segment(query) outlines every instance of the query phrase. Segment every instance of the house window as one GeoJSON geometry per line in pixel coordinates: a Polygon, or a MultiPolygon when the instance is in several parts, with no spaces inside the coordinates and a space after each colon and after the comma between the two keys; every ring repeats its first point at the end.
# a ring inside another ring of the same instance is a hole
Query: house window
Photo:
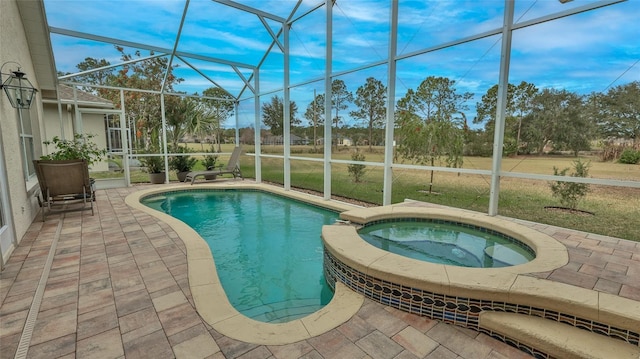
{"type": "Polygon", "coordinates": [[[19,126],[21,150],[21,154],[23,161],[23,173],[27,181],[30,178],[35,175],[35,169],[32,161],[35,159],[35,152],[33,130],[31,115],[30,109],[19,109],[19,126]]]}

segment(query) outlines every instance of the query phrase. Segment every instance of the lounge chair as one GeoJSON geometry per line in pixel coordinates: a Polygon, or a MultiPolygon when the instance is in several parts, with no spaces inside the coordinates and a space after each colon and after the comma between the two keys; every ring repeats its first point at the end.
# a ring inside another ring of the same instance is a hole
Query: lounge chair
{"type": "Polygon", "coordinates": [[[91,209],[92,216],[94,213],[93,205],[94,199],[94,191],[89,174],[87,160],[78,159],[80,160],[33,160],[42,196],[42,220],[45,221],[47,212],[60,212],[91,209]],[[75,206],[74,204],[82,204],[82,207],[75,206]]]}
{"type": "Polygon", "coordinates": [[[239,160],[241,152],[241,147],[237,146],[239,147],[235,147],[226,166],[215,169],[210,169],[203,171],[192,171],[187,174],[184,182],[190,181],[192,186],[193,185],[197,177],[214,176],[225,174],[233,174],[234,179],[238,177],[243,178],[241,172],[239,164],[239,160]]]}

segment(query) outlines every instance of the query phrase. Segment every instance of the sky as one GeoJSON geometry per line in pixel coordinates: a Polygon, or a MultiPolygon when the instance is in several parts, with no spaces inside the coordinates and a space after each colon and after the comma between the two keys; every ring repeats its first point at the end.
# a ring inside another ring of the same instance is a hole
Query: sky
{"type": "MultiPolygon", "coordinates": [[[[640,0],[632,0],[519,29],[513,32],[509,82],[515,84],[525,81],[535,84],[539,89],[549,88],[563,89],[583,95],[593,92],[605,92],[613,87],[640,80],[640,0]]],[[[470,92],[473,98],[462,105],[467,118],[474,118],[476,104],[491,86],[498,83],[502,39],[499,34],[421,54],[422,50],[435,48],[467,37],[501,28],[503,23],[504,0],[400,0],[398,22],[396,100],[402,97],[408,89],[415,89],[427,76],[440,76],[455,80],[457,93],[470,92]]],[[[184,79],[174,90],[193,94],[217,84],[242,99],[239,114],[241,127],[254,123],[252,92],[244,87],[243,79],[249,79],[255,67],[259,66],[261,102],[268,102],[273,95],[282,96],[284,55],[277,45],[269,50],[273,39],[268,29],[275,35],[281,29],[281,22],[267,18],[263,18],[211,0],[190,0],[176,51],[201,58],[185,57],[175,58],[176,75],[184,79]]],[[[48,26],[150,46],[158,53],[171,52],[177,39],[185,4],[184,0],[44,0],[48,26]]],[[[354,93],[370,76],[388,84],[386,60],[389,56],[390,0],[337,0],[333,8],[332,72],[354,93]]],[[[311,13],[320,0],[303,0],[292,16],[292,12],[298,3],[294,0],[238,0],[237,3],[283,19],[297,19],[291,26],[289,41],[291,98],[298,106],[298,116],[307,124],[302,115],[315,94],[324,92],[323,76],[326,66],[326,11],[324,5],[311,13]]],[[[112,65],[120,62],[120,55],[111,44],[53,33],[51,38],[57,70],[64,72],[77,72],[76,65],[88,57],[108,60],[112,65]]],[[[516,24],[591,4],[597,1],[576,0],[563,4],[556,0],[515,0],[514,20],[516,24]]],[[[353,107],[343,112],[349,125],[357,124],[347,114],[353,107]]],[[[139,48],[125,47],[127,53],[134,54],[139,48]]],[[[141,56],[149,56],[149,50],[141,50],[141,56]]]]}

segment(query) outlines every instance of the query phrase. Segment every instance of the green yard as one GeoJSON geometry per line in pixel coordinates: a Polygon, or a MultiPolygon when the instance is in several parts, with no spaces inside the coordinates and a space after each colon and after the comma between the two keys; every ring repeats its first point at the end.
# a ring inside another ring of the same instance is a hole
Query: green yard
{"type": "MultiPolygon", "coordinates": [[[[640,241],[640,188],[626,188],[609,186],[591,185],[591,191],[577,209],[594,213],[593,215],[569,213],[546,209],[545,206],[560,206],[559,200],[552,197],[548,181],[512,178],[502,178],[500,188],[499,214],[505,216],[611,236],[640,241]]],[[[486,213],[489,205],[490,176],[437,172],[433,182],[432,193],[428,193],[430,171],[397,169],[393,173],[393,203],[411,199],[478,211],[486,213]]],[[[332,194],[377,205],[381,204],[383,199],[383,167],[366,166],[362,183],[356,183],[349,177],[346,164],[333,164],[332,169],[332,194]]],[[[505,158],[502,163],[505,171],[552,175],[554,166],[560,168],[571,167],[575,157],[563,156],[505,158]]],[[[323,162],[291,160],[291,186],[321,192],[323,188],[323,162]]],[[[580,159],[591,161],[590,177],[623,180],[640,181],[640,165],[627,165],[601,161],[596,157],[585,157],[580,159]]],[[[283,183],[283,159],[262,158],[262,180],[268,182],[283,183]]],[[[465,157],[463,168],[490,170],[491,158],[465,157]]],[[[242,156],[241,161],[242,174],[249,179],[255,177],[255,161],[253,156],[242,156]]],[[[322,154],[311,154],[309,146],[293,146],[292,156],[308,158],[322,158],[322,154]]],[[[383,162],[383,151],[379,149],[373,153],[365,152],[366,162],[383,162]]],[[[135,170],[131,176],[133,182],[148,182],[147,174],[135,170]]],[[[282,154],[282,146],[264,146],[262,154],[282,154]]],[[[344,149],[334,153],[333,159],[350,160],[350,152],[344,149]]],[[[232,152],[232,145],[224,145],[223,152],[232,152]]],[[[253,146],[243,146],[246,153],[253,153],[253,146]]],[[[228,155],[220,155],[221,164],[226,162],[228,155]]],[[[200,151],[200,144],[192,144],[193,150],[200,151]]],[[[172,180],[176,180],[175,173],[171,173],[172,180]]]]}

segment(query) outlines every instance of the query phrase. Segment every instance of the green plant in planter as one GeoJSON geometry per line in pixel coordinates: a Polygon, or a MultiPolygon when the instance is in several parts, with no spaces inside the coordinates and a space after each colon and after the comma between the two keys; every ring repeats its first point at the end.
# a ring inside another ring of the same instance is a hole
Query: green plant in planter
{"type": "MultiPolygon", "coordinates": [[[[162,156],[156,155],[157,156],[140,157],[139,159],[142,165],[144,166],[143,171],[149,173],[149,179],[152,184],[160,184],[165,182],[165,176],[164,159],[162,156]]],[[[152,154],[156,154],[159,152],[152,149],[147,153],[152,154]]]]}
{"type": "MultiPolygon", "coordinates": [[[[215,169],[217,165],[218,161],[218,155],[211,154],[205,155],[203,160],[202,163],[206,170],[210,171],[215,169]]],[[[217,178],[217,174],[207,174],[203,176],[207,180],[214,180],[217,178]]],[[[222,164],[219,164],[218,167],[222,167],[222,164]]]]}
{"type": "MultiPolygon", "coordinates": [[[[169,167],[174,170],[178,172],[190,172],[197,162],[197,159],[194,158],[187,154],[183,155],[179,155],[173,156],[169,159],[169,167]]],[[[177,147],[175,153],[187,153],[190,151],[183,147],[177,147]]]]}
{"type": "Polygon", "coordinates": [[[203,160],[202,163],[206,170],[213,170],[216,166],[218,158],[218,155],[215,155],[211,154],[209,155],[205,155],[203,160]]]}
{"type": "Polygon", "coordinates": [[[141,164],[146,168],[144,170],[148,173],[161,173],[165,172],[164,167],[164,159],[160,156],[151,156],[147,157],[141,157],[140,160],[141,164]]]}
{"type": "Polygon", "coordinates": [[[48,145],[53,144],[56,149],[52,154],[40,156],[42,160],[60,160],[85,159],[89,165],[101,161],[107,154],[107,149],[99,149],[95,143],[91,140],[97,135],[89,134],[75,134],[73,140],[64,140],[56,136],[50,141],[44,141],[43,144],[48,145]]]}
{"type": "Polygon", "coordinates": [[[186,148],[178,146],[174,152],[177,153],[184,153],[184,155],[178,155],[172,156],[169,160],[169,167],[177,172],[177,176],[179,181],[184,181],[188,172],[190,172],[197,162],[197,159],[194,158],[187,154],[190,151],[186,148]]]}

